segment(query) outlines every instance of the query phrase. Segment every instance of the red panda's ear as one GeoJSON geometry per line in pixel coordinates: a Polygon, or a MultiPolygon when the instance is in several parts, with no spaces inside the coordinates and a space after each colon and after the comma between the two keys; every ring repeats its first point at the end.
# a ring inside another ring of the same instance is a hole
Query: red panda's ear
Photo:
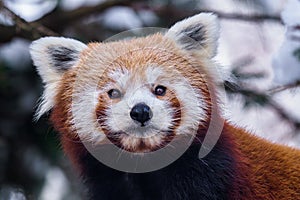
{"type": "Polygon", "coordinates": [[[30,47],[30,53],[34,64],[37,68],[37,70],[42,79],[45,86],[45,90],[43,95],[42,100],[37,112],[37,119],[44,113],[48,111],[53,107],[54,103],[54,97],[55,97],[59,82],[64,72],[73,67],[78,63],[79,57],[81,51],[86,48],[86,45],[76,40],[60,37],[44,37],[33,42],[30,47]]]}
{"type": "Polygon", "coordinates": [[[191,17],[178,22],[170,28],[166,34],[166,38],[167,37],[173,40],[183,49],[197,55],[202,55],[210,58],[215,56],[217,48],[217,43],[219,36],[219,23],[216,15],[209,13],[201,13],[191,17]]]}

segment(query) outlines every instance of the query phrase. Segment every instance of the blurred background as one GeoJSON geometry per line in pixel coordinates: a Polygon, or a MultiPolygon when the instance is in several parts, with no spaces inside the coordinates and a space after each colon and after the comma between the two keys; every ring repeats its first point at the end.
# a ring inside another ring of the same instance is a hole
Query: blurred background
{"type": "Polygon", "coordinates": [[[224,115],[234,123],[274,142],[281,143],[300,148],[300,93],[298,88],[300,81],[300,0],[294,0],[156,0],[148,1],[126,0],[84,0],[0,0],[0,184],[0,200],[14,199],[18,200],[33,199],[52,200],[83,199],[81,187],[75,174],[60,147],[57,134],[47,121],[47,115],[36,122],[32,118],[43,87],[41,82],[30,59],[28,48],[30,43],[34,40],[46,35],[72,37],[85,42],[96,41],[102,41],[115,34],[129,29],[143,27],[169,27],[177,21],[200,12],[207,11],[216,13],[221,21],[221,34],[219,50],[215,60],[219,63],[226,78],[224,82],[228,101],[224,104],[224,115]]]}

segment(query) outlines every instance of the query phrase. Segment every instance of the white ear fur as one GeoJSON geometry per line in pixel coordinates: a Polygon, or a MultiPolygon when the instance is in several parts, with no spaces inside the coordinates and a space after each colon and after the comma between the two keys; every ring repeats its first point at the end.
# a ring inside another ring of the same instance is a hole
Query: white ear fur
{"type": "Polygon", "coordinates": [[[36,113],[36,117],[37,119],[43,114],[48,111],[53,107],[54,103],[54,99],[56,95],[58,87],[59,82],[64,72],[72,67],[76,66],[79,59],[80,52],[87,47],[86,45],[76,40],[67,38],[59,37],[44,37],[33,42],[30,47],[30,53],[34,64],[37,68],[37,70],[43,81],[45,88],[41,101],[36,113]]]}
{"type": "Polygon", "coordinates": [[[201,13],[196,15],[178,22],[169,29],[165,36],[175,41],[182,49],[211,58],[211,57],[215,56],[217,48],[217,41],[219,37],[219,25],[218,21],[217,16],[211,13],[201,13]]]}

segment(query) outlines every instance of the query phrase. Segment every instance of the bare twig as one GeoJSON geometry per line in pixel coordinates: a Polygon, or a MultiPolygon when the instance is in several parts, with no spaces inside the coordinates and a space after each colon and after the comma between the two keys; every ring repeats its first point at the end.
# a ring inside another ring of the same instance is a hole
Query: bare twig
{"type": "Polygon", "coordinates": [[[264,106],[268,106],[274,110],[280,117],[293,127],[294,127],[295,131],[300,129],[300,121],[291,116],[290,115],[290,114],[283,109],[279,104],[274,101],[270,95],[245,88],[242,87],[228,82],[225,82],[225,89],[230,93],[242,95],[246,100],[251,100],[252,102],[256,102],[260,105],[264,106]]]}
{"type": "Polygon", "coordinates": [[[262,22],[267,20],[270,21],[278,22],[282,23],[280,16],[274,15],[258,14],[254,14],[248,15],[236,13],[225,13],[218,11],[210,11],[215,13],[221,18],[235,20],[239,20],[251,22],[262,22]]]}
{"type": "Polygon", "coordinates": [[[294,88],[299,87],[300,87],[300,81],[297,81],[294,83],[289,84],[276,87],[271,89],[266,92],[270,95],[280,92],[281,92],[285,90],[294,88]]]}
{"type": "Polygon", "coordinates": [[[299,130],[300,128],[300,121],[299,121],[293,117],[288,114],[289,113],[285,111],[279,104],[272,100],[271,99],[268,103],[269,106],[283,119],[288,123],[296,129],[294,130],[299,130]]]}
{"type": "Polygon", "coordinates": [[[218,17],[223,19],[238,20],[243,21],[254,22],[258,23],[259,22],[270,21],[277,22],[282,24],[282,22],[280,16],[275,15],[261,14],[248,14],[250,15],[239,13],[227,13],[215,10],[200,9],[191,11],[192,10],[183,10],[173,6],[166,6],[164,7],[158,7],[154,8],[148,7],[148,8],[156,13],[160,16],[167,17],[171,17],[177,20],[178,19],[183,18],[197,14],[203,12],[210,12],[214,13],[219,16],[218,17]]]}

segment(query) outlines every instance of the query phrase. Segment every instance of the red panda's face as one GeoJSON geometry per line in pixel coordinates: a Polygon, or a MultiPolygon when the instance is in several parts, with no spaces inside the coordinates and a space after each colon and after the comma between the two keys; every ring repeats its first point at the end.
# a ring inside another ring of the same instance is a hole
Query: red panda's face
{"type": "Polygon", "coordinates": [[[162,147],[170,141],[178,133],[177,131],[185,125],[185,129],[196,129],[201,117],[203,117],[204,113],[199,104],[204,103],[198,90],[193,88],[185,78],[175,69],[169,70],[162,66],[156,66],[147,62],[144,66],[140,66],[130,69],[120,67],[109,72],[107,82],[101,82],[97,92],[98,102],[95,111],[99,125],[104,133],[113,143],[126,150],[135,152],[139,151],[152,151],[162,147]]]}
{"type": "Polygon", "coordinates": [[[205,67],[209,62],[215,51],[214,39],[218,36],[212,34],[218,28],[214,22],[215,17],[210,15],[201,16],[190,18],[188,23],[180,22],[176,24],[164,35],[158,34],[143,38],[111,43],[92,43],[87,46],[71,39],[59,38],[45,38],[32,44],[32,57],[46,86],[42,104],[38,112],[38,116],[52,108],[64,110],[60,113],[65,113],[64,120],[55,123],[65,123],[68,128],[83,140],[99,146],[103,141],[108,140],[122,149],[132,152],[150,152],[162,148],[172,140],[176,135],[189,134],[196,134],[199,125],[207,119],[207,109],[210,105],[207,84],[209,73],[205,67]],[[186,34],[193,39],[186,39],[186,34]]]}
{"type": "Polygon", "coordinates": [[[75,81],[69,84],[73,86],[72,93],[71,108],[72,120],[78,134],[83,138],[100,145],[104,137],[119,147],[131,152],[145,152],[154,151],[163,147],[171,141],[174,136],[181,134],[195,134],[201,121],[205,118],[207,105],[204,99],[204,94],[195,84],[205,88],[205,78],[193,65],[199,65],[199,63],[193,63],[192,58],[174,49],[172,42],[166,39],[161,34],[145,38],[132,40],[120,43],[112,43],[104,44],[96,43],[91,45],[83,54],[86,58],[78,63],[81,67],[75,70],[75,81]],[[152,46],[148,40],[154,41],[152,46]]]}
{"type": "Polygon", "coordinates": [[[169,81],[163,79],[163,70],[150,66],[143,70],[136,71],[124,69],[118,69],[110,73],[110,81],[99,92],[99,102],[96,111],[98,121],[104,132],[109,139],[122,148],[132,151],[148,151],[159,147],[167,140],[171,139],[174,133],[174,129],[179,125],[181,116],[181,106],[178,99],[172,90],[169,81]]]}

